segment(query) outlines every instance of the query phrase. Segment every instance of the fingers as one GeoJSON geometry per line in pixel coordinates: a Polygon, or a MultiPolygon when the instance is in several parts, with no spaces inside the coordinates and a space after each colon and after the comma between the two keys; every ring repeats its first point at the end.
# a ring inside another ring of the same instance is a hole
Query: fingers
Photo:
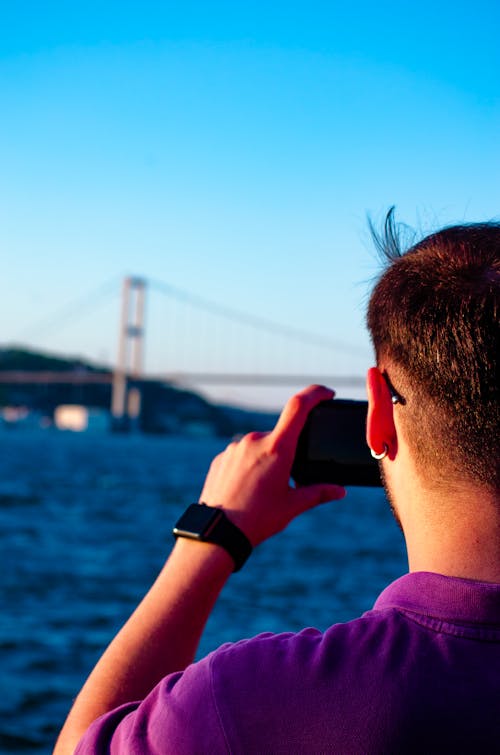
{"type": "Polygon", "coordinates": [[[345,490],[340,486],[322,484],[296,488],[290,487],[290,469],[298,438],[309,413],[317,403],[333,398],[333,391],[321,386],[310,386],[292,398],[287,404],[273,431],[269,433],[248,433],[242,438],[233,440],[224,451],[214,459],[204,484],[200,499],[209,505],[221,507],[230,513],[231,520],[243,530],[252,543],[257,544],[283,530],[294,517],[321,503],[344,498],[345,490]]]}
{"type": "Polygon", "coordinates": [[[320,504],[343,499],[346,494],[345,488],[341,486],[329,484],[315,484],[294,490],[293,494],[295,499],[294,503],[297,508],[297,514],[306,511],[320,504]]]}
{"type": "Polygon", "coordinates": [[[303,428],[309,413],[316,405],[322,401],[332,399],[334,395],[334,391],[324,386],[313,385],[306,388],[293,396],[286,404],[271,435],[274,442],[274,447],[294,453],[299,436],[303,428]]]}

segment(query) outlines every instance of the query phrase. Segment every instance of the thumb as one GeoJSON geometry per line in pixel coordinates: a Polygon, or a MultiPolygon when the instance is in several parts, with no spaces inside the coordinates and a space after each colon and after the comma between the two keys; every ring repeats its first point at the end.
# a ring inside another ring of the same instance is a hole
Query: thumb
{"type": "Polygon", "coordinates": [[[319,483],[298,488],[295,489],[295,503],[299,512],[308,510],[320,504],[344,498],[346,494],[345,488],[341,486],[329,484],[323,484],[319,483]]]}

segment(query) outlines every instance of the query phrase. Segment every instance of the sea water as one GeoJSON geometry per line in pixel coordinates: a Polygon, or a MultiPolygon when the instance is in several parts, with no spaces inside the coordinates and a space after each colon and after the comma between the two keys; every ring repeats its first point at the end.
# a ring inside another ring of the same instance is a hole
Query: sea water
{"type": "MultiPolygon", "coordinates": [[[[0,530],[1,552],[0,591],[0,753],[49,753],[75,694],[103,650],[154,579],[173,544],[171,527],[188,503],[197,501],[211,458],[223,448],[227,440],[61,433],[50,431],[5,431],[0,434],[0,530]]],[[[402,540],[381,490],[350,488],[345,500],[323,505],[294,521],[285,532],[257,548],[241,572],[231,577],[208,624],[199,649],[200,656],[223,643],[267,631],[291,631],[310,625],[323,629],[335,622],[350,620],[371,607],[380,590],[407,569],[402,540]]]]}

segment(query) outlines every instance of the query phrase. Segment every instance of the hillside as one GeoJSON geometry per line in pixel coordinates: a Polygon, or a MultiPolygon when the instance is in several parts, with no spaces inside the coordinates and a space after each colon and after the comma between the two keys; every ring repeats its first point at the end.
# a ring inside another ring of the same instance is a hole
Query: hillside
{"type": "MultiPolygon", "coordinates": [[[[254,429],[267,430],[273,425],[276,416],[271,413],[253,412],[234,407],[214,405],[195,392],[182,389],[173,385],[156,381],[149,381],[141,384],[142,404],[140,430],[149,433],[206,433],[224,436],[229,436],[254,429]]],[[[23,406],[42,415],[52,418],[55,408],[61,404],[79,404],[89,407],[109,410],[111,399],[111,386],[107,384],[46,384],[40,385],[27,383],[0,384],[0,406],[23,406]]],[[[111,373],[109,368],[91,363],[78,357],[63,357],[16,347],[0,348],[0,372],[13,371],[73,372],[77,371],[111,373]]]]}

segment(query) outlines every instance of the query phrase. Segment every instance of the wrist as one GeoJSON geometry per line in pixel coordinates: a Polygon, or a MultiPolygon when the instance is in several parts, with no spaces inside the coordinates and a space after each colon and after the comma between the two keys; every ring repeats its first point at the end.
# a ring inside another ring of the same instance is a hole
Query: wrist
{"type": "Polygon", "coordinates": [[[222,508],[207,505],[203,503],[191,504],[177,522],[173,529],[173,533],[175,537],[216,545],[224,549],[233,560],[234,571],[240,570],[252,551],[252,544],[244,532],[230,519],[222,508]]]}
{"type": "Polygon", "coordinates": [[[210,571],[211,580],[219,577],[225,580],[230,576],[234,568],[234,561],[226,550],[222,547],[216,544],[182,537],[177,537],[175,542],[171,557],[183,562],[185,564],[184,568],[190,571],[210,571]]]}

